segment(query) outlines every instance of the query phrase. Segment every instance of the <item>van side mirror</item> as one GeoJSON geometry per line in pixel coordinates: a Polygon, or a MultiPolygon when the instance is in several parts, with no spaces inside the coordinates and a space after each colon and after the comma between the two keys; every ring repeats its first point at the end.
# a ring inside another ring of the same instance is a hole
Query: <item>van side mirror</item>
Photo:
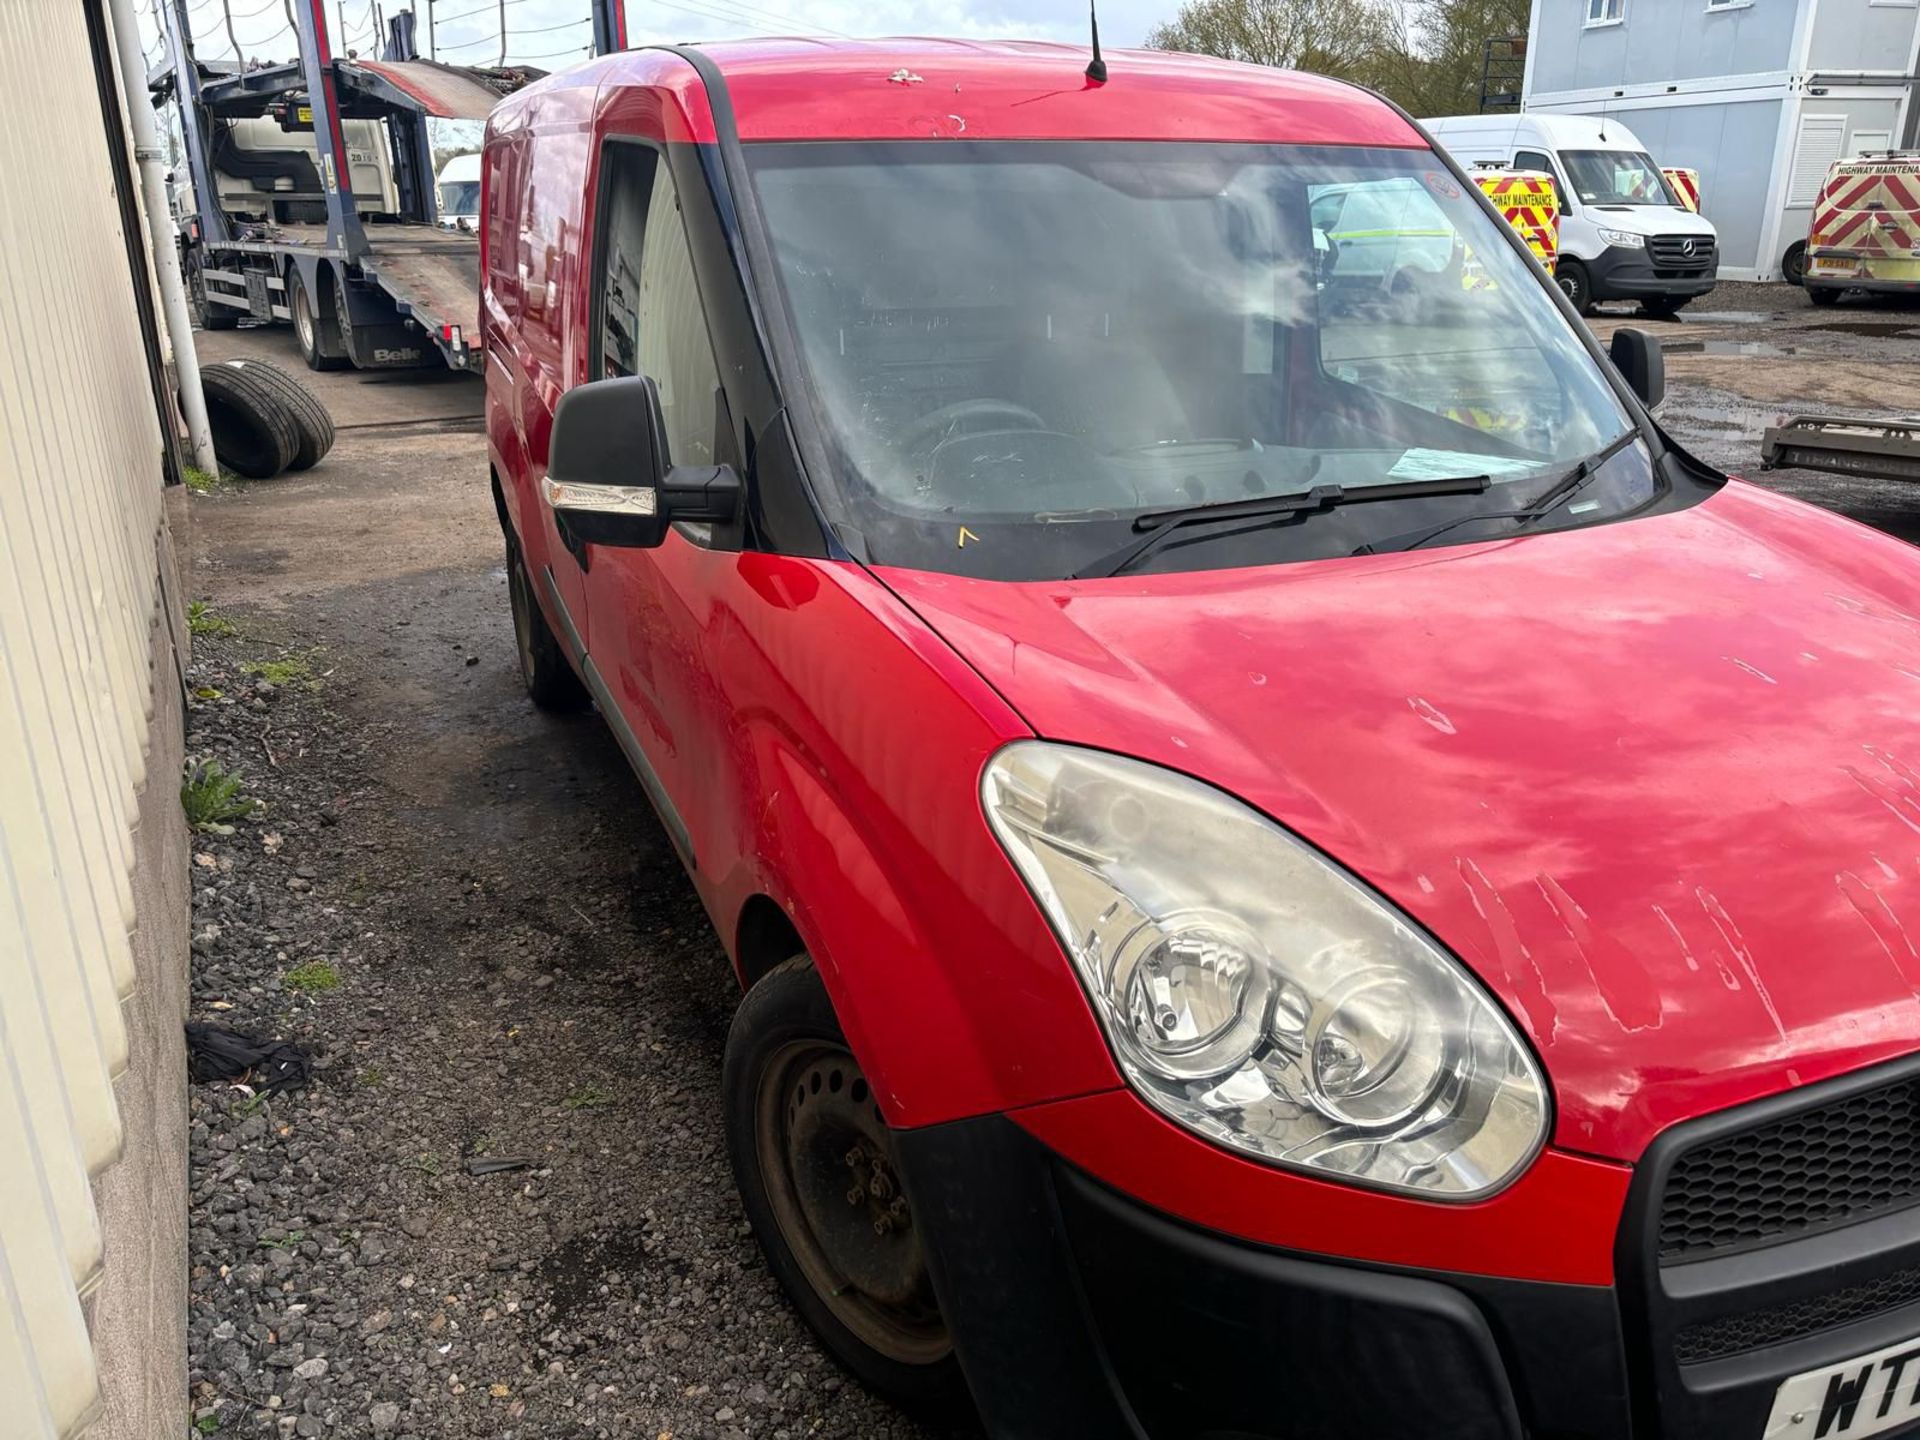
{"type": "Polygon", "coordinates": [[[1612,335],[1609,352],[1610,359],[1628,385],[1650,410],[1664,398],[1664,358],[1658,339],[1647,332],[1634,328],[1621,328],[1612,335]]]}
{"type": "Polygon", "coordinates": [[[550,438],[548,471],[541,488],[562,529],[576,543],[648,549],[662,544],[669,526],[680,521],[727,523],[737,518],[742,492],[738,475],[728,466],[662,467],[667,456],[657,385],[646,376],[625,376],[589,382],[566,391],[555,410],[550,438]]]}

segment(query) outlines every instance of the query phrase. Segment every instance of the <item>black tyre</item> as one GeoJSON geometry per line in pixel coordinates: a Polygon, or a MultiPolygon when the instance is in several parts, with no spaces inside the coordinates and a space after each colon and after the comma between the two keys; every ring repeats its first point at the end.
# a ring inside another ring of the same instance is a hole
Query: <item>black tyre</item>
{"type": "Polygon", "coordinates": [[[299,449],[300,437],[295,419],[270,382],[264,381],[255,371],[257,362],[224,362],[203,367],[201,374],[214,448],[222,467],[249,479],[268,479],[288,469],[299,449]]]}
{"type": "Polygon", "coordinates": [[[190,304],[196,325],[204,331],[222,331],[236,328],[240,317],[233,309],[213,302],[208,299],[201,261],[196,254],[190,254],[184,268],[190,304]]]}
{"type": "Polygon", "coordinates": [[[1585,266],[1578,261],[1562,257],[1557,261],[1555,269],[1555,281],[1578,313],[1583,316],[1590,315],[1593,309],[1590,281],[1585,266]]]}
{"type": "Polygon", "coordinates": [[[1674,319],[1681,309],[1685,307],[1691,297],[1675,296],[1654,296],[1642,300],[1641,307],[1647,316],[1657,319],[1666,320],[1674,319]]]}
{"type": "Polygon", "coordinates": [[[349,363],[336,321],[316,300],[301,277],[297,266],[291,266],[286,274],[286,294],[297,342],[304,362],[310,370],[322,372],[345,368],[349,363]]]}
{"type": "Polygon", "coordinates": [[[334,425],[327,410],[294,376],[267,362],[249,359],[232,362],[257,380],[282,403],[293,416],[298,438],[295,455],[286,468],[291,471],[302,471],[311,467],[328,453],[337,438],[334,425]]]}
{"type": "Polygon", "coordinates": [[[507,564],[509,595],[519,664],[527,694],[538,708],[552,712],[569,713],[584,709],[590,699],[539,608],[517,544],[509,537],[507,544],[507,564]]]}
{"type": "Polygon", "coordinates": [[[968,1405],[965,1384],[933,1291],[920,1236],[898,1178],[889,1131],[810,960],[802,954],[773,969],[749,991],[735,1015],[726,1045],[723,1084],[729,1153],[745,1209],[772,1272],[797,1310],[833,1356],[868,1387],[908,1409],[937,1410],[968,1405]]]}
{"type": "Polygon", "coordinates": [[[1805,286],[1808,300],[1815,306],[1831,306],[1838,302],[1842,293],[1839,289],[1820,286],[1805,286]]]}
{"type": "Polygon", "coordinates": [[[351,309],[348,301],[347,284],[344,269],[337,264],[332,267],[334,290],[334,322],[343,355],[348,365],[353,364],[353,338],[351,309]]]}
{"type": "Polygon", "coordinates": [[[1806,242],[1796,242],[1784,254],[1781,267],[1783,280],[1793,285],[1799,286],[1804,284],[1806,268],[1806,242]]]}

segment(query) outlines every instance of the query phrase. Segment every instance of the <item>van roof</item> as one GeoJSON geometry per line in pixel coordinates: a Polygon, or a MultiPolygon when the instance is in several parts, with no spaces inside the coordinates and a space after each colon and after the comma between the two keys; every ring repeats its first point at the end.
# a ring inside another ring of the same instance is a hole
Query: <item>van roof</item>
{"type": "Polygon", "coordinates": [[[1422,122],[1434,136],[1466,138],[1510,137],[1521,144],[1530,141],[1557,149],[1568,148],[1641,151],[1645,148],[1631,130],[1617,118],[1529,111],[1516,115],[1493,116],[1479,115],[1440,117],[1422,122]]]}
{"type": "MultiPolygon", "coordinates": [[[[1085,77],[1086,48],[1030,40],[994,42],[915,38],[860,41],[774,38],[710,43],[697,47],[724,79],[742,141],[845,139],[1120,139],[1424,147],[1418,132],[1385,101],[1352,85],[1316,76],[1172,52],[1108,49],[1109,82],[1096,84],[1085,77]]],[[[539,95],[570,86],[664,86],[682,93],[697,141],[714,139],[693,68],[667,50],[645,49],[613,54],[560,73],[505,100],[495,116],[496,128],[511,128],[515,109],[539,106],[539,95]]]]}

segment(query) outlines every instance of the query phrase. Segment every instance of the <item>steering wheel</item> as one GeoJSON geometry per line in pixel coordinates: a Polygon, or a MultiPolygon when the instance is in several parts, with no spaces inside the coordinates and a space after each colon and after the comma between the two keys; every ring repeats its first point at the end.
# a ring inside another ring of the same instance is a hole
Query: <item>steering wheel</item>
{"type": "Polygon", "coordinates": [[[994,398],[978,398],[947,405],[924,415],[912,422],[903,433],[899,442],[904,451],[911,453],[926,445],[929,440],[937,442],[953,434],[982,430],[1016,428],[1042,430],[1049,429],[1046,421],[1032,410],[1007,400],[994,398]],[[1012,425],[980,422],[1017,422],[1012,425]]]}

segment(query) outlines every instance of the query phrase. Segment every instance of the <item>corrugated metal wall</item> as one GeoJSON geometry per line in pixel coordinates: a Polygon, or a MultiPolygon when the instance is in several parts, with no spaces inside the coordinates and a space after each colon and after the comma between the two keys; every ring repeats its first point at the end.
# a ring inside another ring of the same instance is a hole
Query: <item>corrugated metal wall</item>
{"type": "Polygon", "coordinates": [[[81,1300],[101,1274],[102,1241],[89,1178],[116,1161],[123,1139],[110,1081],[127,1064],[128,1036],[121,1005],[137,984],[130,939],[136,790],[145,778],[161,511],[162,436],[154,408],[82,5],[69,0],[0,0],[0,287],[0,1394],[7,1437],[71,1436],[98,1414],[101,1396],[81,1300]]]}

